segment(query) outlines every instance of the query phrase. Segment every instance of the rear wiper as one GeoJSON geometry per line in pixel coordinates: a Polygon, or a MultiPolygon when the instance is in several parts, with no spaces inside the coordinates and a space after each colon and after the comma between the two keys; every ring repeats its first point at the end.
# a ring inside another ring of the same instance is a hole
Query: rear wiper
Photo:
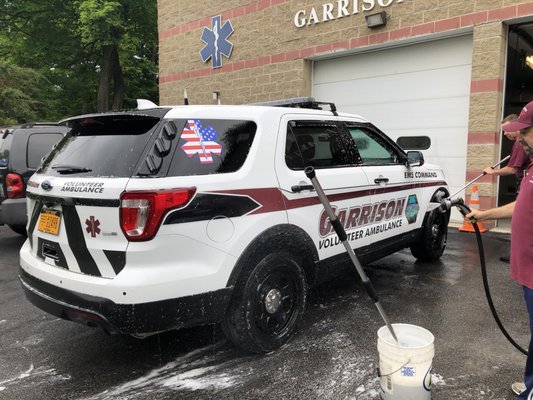
{"type": "Polygon", "coordinates": [[[55,170],[60,174],[69,174],[82,173],[91,172],[92,170],[87,168],[75,166],[67,165],[55,165],[51,167],[51,168],[55,170]]]}

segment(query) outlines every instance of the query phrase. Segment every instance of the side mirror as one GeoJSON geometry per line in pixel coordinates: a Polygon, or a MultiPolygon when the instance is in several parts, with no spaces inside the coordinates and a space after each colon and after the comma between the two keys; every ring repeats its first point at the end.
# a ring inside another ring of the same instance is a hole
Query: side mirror
{"type": "Polygon", "coordinates": [[[424,163],[424,157],[421,151],[408,151],[407,154],[407,166],[410,167],[422,166],[424,163]]]}

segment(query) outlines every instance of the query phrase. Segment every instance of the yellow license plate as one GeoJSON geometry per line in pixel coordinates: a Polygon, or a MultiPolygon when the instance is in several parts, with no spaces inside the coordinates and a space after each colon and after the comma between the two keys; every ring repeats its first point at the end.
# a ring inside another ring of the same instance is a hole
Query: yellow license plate
{"type": "Polygon", "coordinates": [[[39,231],[55,235],[58,235],[61,219],[61,212],[56,210],[45,209],[41,211],[39,220],[38,229],[39,231]]]}

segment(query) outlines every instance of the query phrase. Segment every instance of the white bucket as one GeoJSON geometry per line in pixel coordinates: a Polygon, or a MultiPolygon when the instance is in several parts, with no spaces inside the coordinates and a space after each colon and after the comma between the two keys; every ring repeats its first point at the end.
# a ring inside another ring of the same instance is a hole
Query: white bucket
{"type": "Polygon", "coordinates": [[[378,331],[378,345],[381,392],[381,397],[385,400],[431,400],[431,380],[432,360],[434,356],[434,336],[426,329],[411,324],[392,324],[395,334],[398,338],[399,344],[395,341],[387,326],[381,327],[378,331]]]}

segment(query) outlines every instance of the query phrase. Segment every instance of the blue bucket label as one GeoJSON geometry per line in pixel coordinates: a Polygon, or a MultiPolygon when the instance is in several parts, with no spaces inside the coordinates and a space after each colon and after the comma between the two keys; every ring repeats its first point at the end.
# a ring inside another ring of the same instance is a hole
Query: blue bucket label
{"type": "Polygon", "coordinates": [[[401,368],[401,376],[406,377],[412,377],[416,376],[416,368],[414,367],[408,366],[404,366],[402,367],[401,368]]]}

